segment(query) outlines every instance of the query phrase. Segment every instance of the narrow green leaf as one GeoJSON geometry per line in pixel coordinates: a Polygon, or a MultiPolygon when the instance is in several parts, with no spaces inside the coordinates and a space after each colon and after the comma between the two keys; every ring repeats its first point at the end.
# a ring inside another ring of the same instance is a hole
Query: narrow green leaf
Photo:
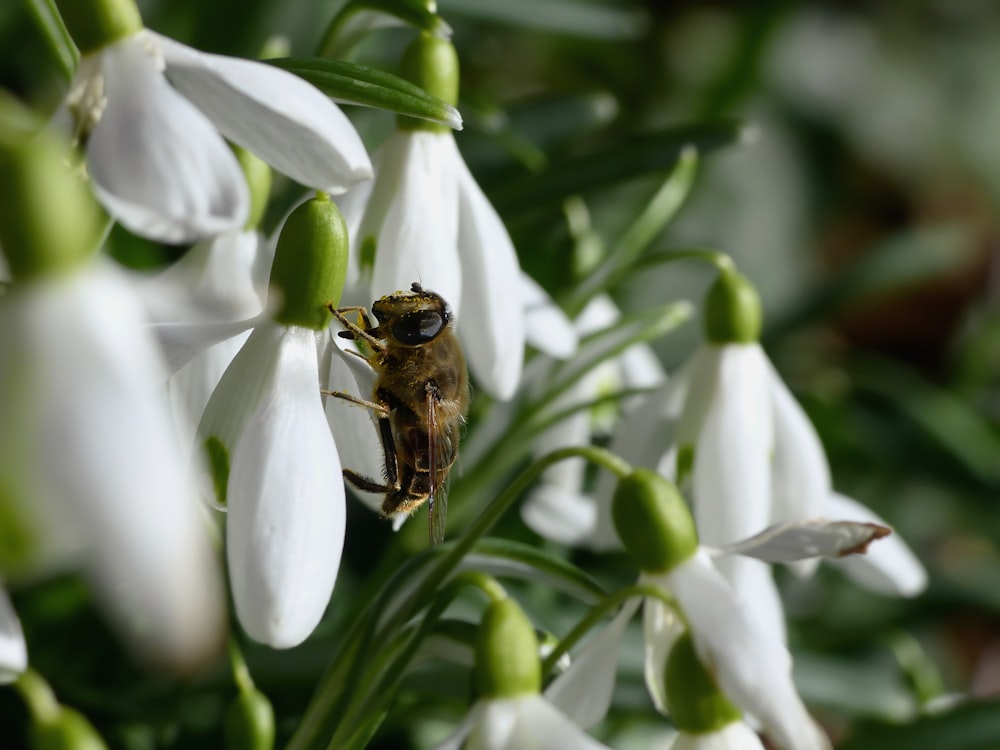
{"type": "Polygon", "coordinates": [[[633,3],[622,3],[618,0],[599,2],[581,2],[577,0],[550,0],[540,3],[535,0],[506,0],[502,2],[483,2],[479,0],[441,0],[441,5],[446,13],[455,13],[491,22],[505,23],[514,26],[588,39],[616,41],[637,39],[647,32],[649,25],[649,15],[633,3]]]}
{"type": "Polygon", "coordinates": [[[75,72],[79,59],[79,53],[65,26],[53,0],[27,0],[28,10],[33,17],[52,53],[59,69],[65,79],[70,80],[75,72]]]}
{"type": "Polygon", "coordinates": [[[446,38],[450,36],[451,30],[447,23],[428,7],[426,0],[349,0],[338,13],[327,28],[320,46],[319,56],[336,59],[344,57],[367,34],[380,28],[407,25],[446,38]]]}
{"type": "Polygon", "coordinates": [[[544,208],[571,195],[582,194],[626,180],[674,168],[686,147],[694,147],[701,155],[735,143],[746,137],[747,129],[742,122],[735,120],[684,126],[653,133],[638,135],[599,152],[552,162],[546,171],[506,185],[490,194],[494,205],[502,213],[544,208]]]}
{"type": "Polygon", "coordinates": [[[462,118],[454,107],[432,96],[411,82],[381,70],[349,62],[329,60],[321,58],[278,58],[264,61],[293,73],[307,81],[324,93],[337,101],[388,110],[399,114],[427,120],[458,129],[462,128],[462,118]]]}

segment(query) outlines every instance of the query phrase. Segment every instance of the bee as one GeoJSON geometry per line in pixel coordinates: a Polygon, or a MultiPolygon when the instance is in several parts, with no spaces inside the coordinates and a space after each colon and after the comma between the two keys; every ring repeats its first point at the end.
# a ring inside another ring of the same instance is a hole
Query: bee
{"type": "Polygon", "coordinates": [[[360,490],[385,494],[381,512],[388,516],[412,512],[427,502],[430,544],[437,544],[444,540],[447,506],[447,476],[457,458],[461,429],[470,401],[470,387],[464,355],[455,332],[453,313],[442,297],[414,282],[409,292],[396,292],[373,302],[372,311],[378,324],[374,326],[365,307],[328,308],[345,329],[338,336],[364,343],[371,352],[365,359],[377,374],[371,401],[337,391],[329,394],[371,409],[377,417],[378,431],[384,455],[384,481],[378,481],[344,468],[343,477],[360,490]],[[345,316],[352,312],[360,316],[361,327],[345,316]]]}

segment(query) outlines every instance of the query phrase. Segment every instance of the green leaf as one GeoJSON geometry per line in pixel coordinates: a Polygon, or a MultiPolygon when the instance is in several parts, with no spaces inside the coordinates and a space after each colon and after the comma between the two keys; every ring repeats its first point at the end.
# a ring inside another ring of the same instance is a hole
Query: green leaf
{"type": "Polygon", "coordinates": [[[840,750],[945,750],[994,750],[1000,746],[1000,701],[970,701],[956,704],[949,710],[926,715],[908,724],[902,725],[883,724],[869,724],[859,727],[848,740],[839,745],[840,750]]]}
{"type": "Polygon", "coordinates": [[[567,561],[535,546],[500,538],[487,538],[478,542],[464,559],[458,570],[474,569],[499,577],[515,578],[525,580],[537,585],[552,587],[574,596],[589,604],[593,604],[602,599],[606,594],[602,587],[586,573],[567,561]]]}
{"type": "Polygon", "coordinates": [[[315,58],[279,58],[264,61],[297,75],[337,101],[388,110],[403,115],[427,120],[458,129],[462,128],[462,118],[454,107],[432,96],[416,85],[399,77],[378,69],[354,63],[315,58]]]}
{"type": "Polygon", "coordinates": [[[581,2],[577,0],[550,0],[540,3],[535,0],[508,0],[490,3],[479,0],[442,0],[441,6],[448,13],[458,13],[486,21],[505,23],[519,27],[598,40],[628,40],[637,39],[647,32],[649,25],[648,15],[639,7],[614,1],[608,2],[581,2]]]}
{"type": "Polygon", "coordinates": [[[446,38],[450,36],[451,30],[447,23],[428,7],[426,0],[349,0],[337,14],[327,29],[320,45],[320,56],[327,58],[342,58],[367,34],[380,28],[406,25],[446,38]]]}
{"type": "Polygon", "coordinates": [[[702,124],[682,126],[654,133],[636,135],[599,152],[577,157],[571,157],[552,163],[546,171],[506,185],[490,194],[494,205],[501,213],[545,209],[569,196],[604,188],[621,181],[673,169],[686,147],[693,147],[702,155],[739,141],[747,136],[743,122],[730,120],[702,124]]]}
{"type": "Polygon", "coordinates": [[[26,4],[54,57],[60,72],[66,80],[71,80],[78,64],[80,55],[62,20],[53,0],[27,0],[26,4]]]}

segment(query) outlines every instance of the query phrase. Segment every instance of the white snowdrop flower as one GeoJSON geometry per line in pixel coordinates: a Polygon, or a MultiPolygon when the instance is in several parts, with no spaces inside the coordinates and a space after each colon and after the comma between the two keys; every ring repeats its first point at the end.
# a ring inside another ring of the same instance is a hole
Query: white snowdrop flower
{"type": "Polygon", "coordinates": [[[669,750],[765,750],[764,746],[756,732],[742,721],[733,721],[714,731],[694,733],[686,732],[680,732],[669,746],[669,750]]]}
{"type": "Polygon", "coordinates": [[[182,665],[195,664],[220,644],[224,621],[221,583],[185,458],[177,448],[161,387],[167,374],[144,325],[143,311],[132,287],[120,271],[100,262],[68,276],[16,284],[0,300],[0,447],[0,483],[11,490],[9,517],[25,525],[17,534],[27,546],[11,575],[80,564],[132,647],[144,658],[182,665]]]}
{"type": "MultiPolygon", "coordinates": [[[[670,607],[658,596],[644,596],[645,672],[647,687],[658,710],[671,715],[681,730],[700,734],[714,732],[740,719],[739,709],[757,718],[778,747],[796,750],[828,748],[828,741],[806,712],[791,679],[791,657],[783,643],[783,633],[763,626],[742,592],[734,589],[715,567],[713,556],[717,559],[738,554],[769,562],[791,562],[818,556],[836,558],[863,553],[872,542],[890,533],[886,527],[871,522],[819,521],[778,524],[723,550],[700,546],[691,514],[676,488],[658,473],[638,468],[620,479],[614,498],[614,522],[623,543],[642,571],[639,582],[659,589],[676,604],[670,607]],[[718,694],[717,722],[705,727],[704,694],[718,694]],[[682,689],[672,689],[671,674],[681,674],[682,689]],[[702,670],[704,677],[692,683],[693,671],[702,670]]],[[[611,623],[588,643],[570,666],[549,685],[545,695],[584,728],[601,720],[609,709],[617,664],[615,656],[626,625],[640,604],[634,599],[623,606],[611,623]]],[[[746,735],[743,730],[732,729],[732,736],[746,735]]]]}
{"type": "Polygon", "coordinates": [[[449,738],[437,746],[435,750],[522,750],[527,747],[542,750],[564,750],[570,748],[597,750],[607,747],[589,736],[539,693],[541,674],[538,643],[533,626],[513,599],[494,600],[484,614],[476,644],[476,682],[479,699],[471,708],[466,718],[449,738]]]}
{"type": "Polygon", "coordinates": [[[85,9],[92,3],[82,3],[84,10],[63,7],[64,18],[83,55],[65,102],[86,150],[88,169],[97,197],[114,218],[134,233],[164,242],[181,243],[243,227],[249,214],[248,189],[226,138],[254,152],[280,172],[309,187],[337,193],[371,176],[371,165],[357,132],[339,109],[326,96],[296,76],[260,62],[199,52],[143,27],[136,6],[129,4],[115,18],[118,27],[96,30],[85,9]]]}
{"type": "Polygon", "coordinates": [[[278,241],[269,287],[281,302],[272,315],[262,315],[211,396],[199,428],[199,445],[211,463],[217,503],[227,509],[226,532],[229,573],[237,615],[248,636],[276,648],[290,648],[307,638],[323,615],[336,581],[345,532],[345,497],[338,451],[326,419],[321,392],[326,383],[331,346],[327,302],[338,302],[346,264],[346,229],[339,211],[326,195],[321,195],[299,206],[286,221],[278,241]]]}
{"type": "Polygon", "coordinates": [[[0,239],[14,280],[0,298],[0,509],[4,530],[0,546],[0,568],[8,579],[35,577],[56,569],[78,566],[129,646],[143,660],[182,669],[197,666],[221,647],[225,616],[221,580],[188,467],[175,442],[162,389],[166,374],[133,286],[118,269],[102,259],[93,260],[97,234],[96,208],[81,183],[66,171],[66,150],[51,131],[29,132],[30,116],[5,99],[0,123],[20,123],[15,130],[0,128],[0,183],[10,186],[17,210],[0,213],[0,239]]]}
{"type": "MultiPolygon", "coordinates": [[[[769,524],[826,517],[862,518],[856,514],[842,513],[834,492],[827,458],[816,431],[773,367],[757,340],[760,330],[760,304],[750,282],[730,269],[722,272],[706,303],[706,341],[674,376],[623,421],[610,449],[637,465],[656,467],[661,474],[689,487],[700,538],[707,544],[720,547],[755,533],[769,524]]],[[[752,561],[734,557],[719,561],[719,567],[738,590],[761,592],[751,598],[763,623],[784,619],[770,574],[752,561]]],[[[602,476],[595,491],[599,504],[598,517],[608,517],[613,481],[602,476]]],[[[802,573],[813,569],[816,560],[792,566],[802,573]]],[[[853,561],[848,565],[866,567],[868,561],[853,561]]],[[[890,548],[904,546],[901,540],[894,540],[890,548]]]]}
{"type": "MultiPolygon", "coordinates": [[[[598,530],[598,510],[595,498],[584,490],[586,462],[582,459],[569,459],[546,470],[521,507],[522,518],[529,527],[542,536],[567,545],[594,544],[596,538],[615,534],[608,518],[605,524],[608,529],[598,530]]],[[[625,389],[652,388],[664,381],[665,375],[652,349],[644,344],[633,344],[617,356],[602,362],[584,375],[551,405],[550,410],[556,412],[592,402],[603,394],[625,389]]],[[[537,457],[564,447],[591,444],[596,433],[604,432],[607,421],[596,416],[593,409],[581,408],[547,429],[537,437],[534,453],[537,457]]],[[[578,339],[617,324],[621,313],[608,296],[602,295],[592,299],[573,323],[578,339]]],[[[630,399],[622,405],[626,413],[636,402],[630,399]]]]}
{"type": "MultiPolygon", "coordinates": [[[[522,278],[516,252],[504,225],[465,164],[449,128],[428,123],[406,121],[393,133],[374,156],[375,181],[347,194],[343,205],[352,240],[352,267],[348,276],[351,286],[365,287],[367,301],[407,288],[415,280],[444,297],[456,315],[458,331],[471,372],[484,389],[501,400],[511,399],[520,380],[525,340],[525,321],[522,306],[522,278]]],[[[407,51],[408,72],[429,92],[452,104],[457,100],[458,62],[451,42],[424,34],[407,51]]]]}
{"type": "Polygon", "coordinates": [[[6,684],[15,681],[18,677],[27,667],[27,649],[21,625],[5,587],[0,586],[0,684],[6,684]]]}

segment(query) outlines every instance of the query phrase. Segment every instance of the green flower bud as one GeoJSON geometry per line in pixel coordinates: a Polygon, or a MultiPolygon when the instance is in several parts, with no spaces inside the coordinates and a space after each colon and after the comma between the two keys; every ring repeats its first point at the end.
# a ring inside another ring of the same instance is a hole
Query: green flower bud
{"type": "Polygon", "coordinates": [[[346,224],[340,211],[327,195],[320,193],[295,209],[285,222],[278,240],[270,278],[270,290],[280,299],[280,307],[273,318],[279,323],[320,330],[329,325],[330,315],[327,304],[338,305],[344,287],[349,247],[346,224]]]}
{"type": "Polygon", "coordinates": [[[80,51],[84,55],[94,52],[107,45],[140,31],[143,27],[141,16],[134,0],[56,0],[59,12],[70,34],[80,51]]]}
{"type": "Polygon", "coordinates": [[[534,628],[523,611],[513,599],[508,598],[491,604],[487,609],[480,625],[475,646],[476,666],[476,682],[479,695],[488,698],[505,698],[540,692],[541,686],[541,666],[538,641],[534,628]]]}
{"type": "Polygon", "coordinates": [[[71,151],[29,111],[13,98],[0,93],[0,244],[15,279],[28,279],[74,270],[91,257],[98,246],[98,209],[81,176],[70,171],[71,151]]]}
{"type": "Polygon", "coordinates": [[[704,331],[706,339],[714,344],[751,343],[759,341],[762,323],[762,310],[759,296],[753,285],[746,277],[732,269],[722,270],[707,294],[704,310],[704,331]]]}
{"type": "Polygon", "coordinates": [[[743,717],[741,712],[722,694],[698,657],[696,653],[690,632],[686,632],[674,644],[667,661],[665,671],[666,701],[671,716],[678,729],[691,734],[714,732],[743,717]]]}
{"type": "Polygon", "coordinates": [[[232,145],[233,150],[242,169],[248,186],[251,200],[249,215],[245,228],[249,230],[255,229],[260,223],[268,203],[272,181],[272,172],[270,167],[261,159],[240,146],[232,145]]]}
{"type": "MultiPolygon", "coordinates": [[[[459,62],[454,46],[448,41],[424,31],[407,49],[403,57],[401,74],[433,96],[453,106],[457,105],[459,89],[459,62]]],[[[450,127],[415,118],[401,117],[397,121],[400,128],[410,130],[425,130],[433,132],[450,132],[450,127]]]]}
{"type": "Polygon", "coordinates": [[[625,548],[642,571],[652,573],[667,572],[688,559],[698,550],[698,538],[693,519],[683,497],[672,483],[655,472],[642,468],[637,468],[617,484],[612,503],[612,514],[617,532],[625,548]]]}
{"type": "Polygon", "coordinates": [[[273,708],[265,695],[255,688],[241,692],[227,708],[224,721],[226,747],[232,750],[270,750],[274,747],[275,733],[275,724],[273,708]]]}
{"type": "Polygon", "coordinates": [[[80,713],[74,709],[60,705],[55,715],[33,723],[29,731],[29,740],[32,750],[107,750],[107,746],[90,722],[80,713]]]}

